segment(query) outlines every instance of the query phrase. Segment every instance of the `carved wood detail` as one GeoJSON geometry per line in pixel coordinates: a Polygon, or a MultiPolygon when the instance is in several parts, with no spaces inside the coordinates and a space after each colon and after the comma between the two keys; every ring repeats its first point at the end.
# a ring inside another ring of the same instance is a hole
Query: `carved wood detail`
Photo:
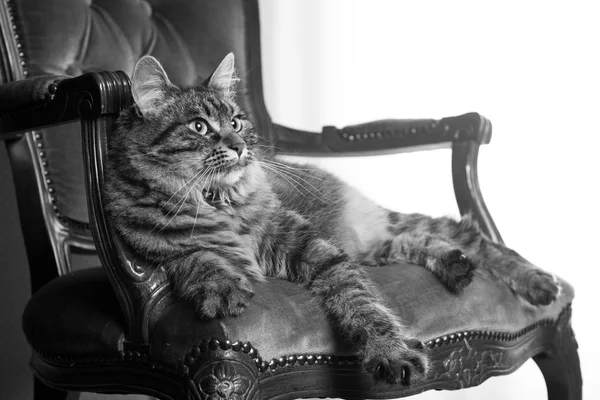
{"type": "Polygon", "coordinates": [[[481,350],[474,347],[463,346],[459,349],[452,351],[448,357],[444,359],[434,361],[427,376],[427,380],[444,381],[450,381],[462,388],[467,387],[476,386],[482,383],[491,371],[503,369],[506,356],[502,349],[491,349],[481,350]]]}
{"type": "Polygon", "coordinates": [[[188,378],[188,400],[256,400],[260,398],[257,361],[258,353],[248,342],[244,343],[238,341],[232,342],[228,340],[219,342],[216,338],[203,342],[198,346],[193,347],[182,362],[180,368],[188,378]]]}

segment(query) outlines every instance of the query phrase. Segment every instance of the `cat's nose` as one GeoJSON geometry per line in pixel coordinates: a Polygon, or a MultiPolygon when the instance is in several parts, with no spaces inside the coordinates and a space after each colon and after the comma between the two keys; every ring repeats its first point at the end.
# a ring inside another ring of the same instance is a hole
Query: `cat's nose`
{"type": "Polygon", "coordinates": [[[244,149],[246,148],[246,146],[244,142],[239,143],[233,144],[228,145],[228,147],[237,152],[237,153],[240,158],[242,154],[244,149]]]}
{"type": "Polygon", "coordinates": [[[223,138],[223,143],[229,148],[235,151],[238,155],[240,158],[243,152],[246,147],[246,145],[244,141],[239,135],[235,134],[231,135],[228,135],[223,138]]]}

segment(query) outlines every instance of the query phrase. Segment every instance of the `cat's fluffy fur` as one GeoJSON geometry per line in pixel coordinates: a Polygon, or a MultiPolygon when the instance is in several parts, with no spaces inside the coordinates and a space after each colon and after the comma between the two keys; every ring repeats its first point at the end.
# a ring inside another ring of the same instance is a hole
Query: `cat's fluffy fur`
{"type": "Polygon", "coordinates": [[[262,155],[252,123],[235,102],[233,57],[230,53],[202,86],[186,89],[173,86],[157,60],[146,56],[138,62],[131,82],[136,105],[119,116],[116,132],[110,141],[105,193],[108,210],[114,224],[128,246],[140,257],[165,268],[175,294],[193,304],[202,317],[213,317],[240,314],[250,303],[253,282],[272,276],[297,282],[303,285],[315,296],[340,331],[353,340],[362,355],[364,368],[389,383],[421,378],[428,368],[428,359],[418,342],[405,337],[402,322],[385,306],[376,289],[366,276],[362,266],[402,261],[420,264],[432,272],[453,292],[458,293],[471,282],[474,267],[487,267],[533,304],[548,304],[556,297],[557,289],[551,276],[533,267],[516,253],[485,239],[472,219],[432,218],[418,214],[401,214],[383,209],[326,172],[309,166],[294,166],[262,155]]]}

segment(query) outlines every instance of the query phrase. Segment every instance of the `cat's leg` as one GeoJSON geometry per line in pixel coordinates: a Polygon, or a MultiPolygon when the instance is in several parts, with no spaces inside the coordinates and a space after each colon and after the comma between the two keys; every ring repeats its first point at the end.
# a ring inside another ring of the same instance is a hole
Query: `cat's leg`
{"type": "Polygon", "coordinates": [[[560,291],[557,279],[549,273],[544,271],[532,264],[516,252],[500,244],[492,242],[488,240],[483,240],[481,248],[482,252],[485,259],[485,263],[492,274],[502,280],[516,293],[524,298],[533,305],[549,305],[555,300],[560,291]]]}
{"type": "Polygon", "coordinates": [[[166,270],[176,296],[193,303],[199,315],[211,318],[232,315],[239,315],[248,305],[253,294],[250,277],[243,273],[244,269],[240,266],[250,262],[241,257],[235,262],[220,255],[209,251],[198,251],[173,260],[165,264],[166,270]]]}
{"type": "Polygon", "coordinates": [[[306,245],[302,246],[304,250],[299,261],[290,264],[289,278],[302,282],[315,297],[319,298],[322,306],[334,325],[357,345],[361,352],[363,369],[374,374],[375,378],[391,384],[401,382],[406,384],[422,379],[428,368],[429,360],[420,342],[410,339],[404,334],[405,329],[401,321],[383,303],[382,298],[361,267],[345,253],[329,242],[321,239],[310,239],[306,245]]]}
{"type": "Polygon", "coordinates": [[[420,214],[404,214],[389,212],[388,217],[388,230],[398,235],[406,234],[411,235],[418,235],[425,232],[442,236],[457,244],[464,251],[466,256],[477,264],[486,268],[489,272],[503,281],[516,293],[520,295],[534,305],[546,305],[554,301],[559,291],[556,280],[552,275],[536,267],[515,252],[500,244],[492,242],[483,235],[477,224],[470,215],[463,216],[459,221],[446,217],[434,218],[420,214]]]}
{"type": "Polygon", "coordinates": [[[474,266],[473,257],[467,257],[464,250],[454,243],[438,234],[404,232],[384,243],[380,255],[379,262],[384,265],[393,262],[405,262],[423,266],[435,276],[453,293],[459,293],[472,282],[474,266]]]}

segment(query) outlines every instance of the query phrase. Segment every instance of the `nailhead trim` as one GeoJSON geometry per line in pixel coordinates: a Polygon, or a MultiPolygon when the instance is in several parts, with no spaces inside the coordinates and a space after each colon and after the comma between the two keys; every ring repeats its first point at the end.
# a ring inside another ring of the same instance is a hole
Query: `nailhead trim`
{"type": "Polygon", "coordinates": [[[76,221],[66,216],[59,210],[55,194],[56,190],[52,185],[53,181],[48,168],[48,162],[45,150],[45,145],[42,134],[36,131],[31,131],[32,134],[35,148],[38,150],[37,153],[38,160],[41,167],[44,178],[44,183],[49,194],[49,199],[53,210],[57,219],[67,227],[78,230],[90,230],[90,224],[76,221]]]}
{"type": "MultiPolygon", "coordinates": [[[[338,130],[338,132],[342,138],[348,141],[360,141],[370,139],[379,139],[402,138],[417,135],[425,135],[430,134],[432,130],[438,126],[438,122],[432,122],[427,125],[411,126],[402,129],[364,132],[356,133],[350,133],[343,128],[338,130]]],[[[447,135],[450,129],[449,125],[444,125],[444,131],[443,135],[447,135]]],[[[461,133],[457,131],[457,134],[461,133]]]]}
{"type": "MultiPolygon", "coordinates": [[[[56,203],[55,189],[52,185],[52,181],[48,169],[48,164],[42,135],[38,132],[33,131],[34,144],[38,150],[38,158],[42,169],[42,173],[45,178],[45,184],[50,195],[50,202],[53,210],[58,220],[66,226],[73,229],[80,230],[90,230],[90,224],[76,221],[66,216],[60,212],[56,203]]],[[[17,7],[14,0],[4,0],[16,45],[19,50],[19,63],[22,69],[24,78],[29,77],[28,65],[25,54],[24,44],[21,40],[21,28],[17,25],[18,17],[16,10],[17,7]]],[[[57,88],[56,84],[50,84],[48,88],[48,97],[46,100],[51,100],[56,92],[57,88]]]]}
{"type": "Polygon", "coordinates": [[[514,341],[536,329],[555,325],[564,313],[570,311],[570,305],[568,305],[560,314],[557,320],[549,319],[544,319],[536,322],[516,332],[504,332],[481,330],[477,330],[465,331],[439,337],[425,342],[425,346],[431,349],[452,343],[456,343],[466,340],[491,340],[505,342],[514,341]]]}
{"type": "Polygon", "coordinates": [[[19,50],[18,57],[19,55],[19,63],[23,71],[24,78],[29,75],[29,71],[27,69],[27,64],[24,51],[23,43],[21,42],[20,29],[17,25],[17,21],[16,6],[14,0],[5,0],[6,7],[8,16],[11,26],[16,45],[19,50]]]}

